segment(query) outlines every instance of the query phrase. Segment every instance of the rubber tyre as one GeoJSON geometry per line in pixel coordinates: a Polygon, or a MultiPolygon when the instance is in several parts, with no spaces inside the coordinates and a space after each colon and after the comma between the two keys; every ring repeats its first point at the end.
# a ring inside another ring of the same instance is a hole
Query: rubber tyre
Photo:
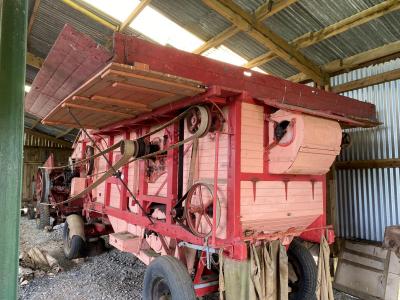
{"type": "Polygon", "coordinates": [[[289,300],[312,300],[316,299],[317,271],[317,267],[315,262],[311,254],[306,247],[304,247],[300,241],[295,239],[290,245],[287,253],[289,262],[294,268],[296,274],[298,278],[297,284],[297,288],[293,291],[289,293],[289,300]]]}
{"type": "Polygon", "coordinates": [[[28,219],[31,220],[35,219],[36,215],[36,213],[33,206],[28,206],[27,215],[28,219]]]}
{"type": "Polygon", "coordinates": [[[63,232],[63,244],[64,244],[63,248],[65,257],[70,260],[82,257],[85,249],[85,241],[80,236],[76,235],[72,236],[71,240],[69,237],[69,230],[68,223],[66,222],[64,223],[63,232]]]}
{"type": "Polygon", "coordinates": [[[171,256],[160,256],[151,262],[145,273],[143,291],[143,300],[153,300],[157,299],[154,294],[156,288],[160,286],[160,282],[163,282],[168,288],[171,294],[173,300],[196,300],[193,284],[186,267],[178,260],[171,256]]]}
{"type": "Polygon", "coordinates": [[[46,226],[50,226],[50,208],[48,205],[44,205],[38,202],[37,205],[37,210],[39,215],[36,221],[37,228],[43,230],[46,226]]]}

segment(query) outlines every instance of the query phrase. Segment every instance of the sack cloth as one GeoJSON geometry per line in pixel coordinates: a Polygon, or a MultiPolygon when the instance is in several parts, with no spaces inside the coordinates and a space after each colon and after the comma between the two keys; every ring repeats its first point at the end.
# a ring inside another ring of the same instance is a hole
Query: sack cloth
{"type": "Polygon", "coordinates": [[[285,248],[278,240],[256,246],[252,244],[249,249],[250,255],[250,259],[245,261],[239,261],[220,256],[220,299],[232,300],[234,299],[263,300],[288,300],[288,259],[285,248]]]}

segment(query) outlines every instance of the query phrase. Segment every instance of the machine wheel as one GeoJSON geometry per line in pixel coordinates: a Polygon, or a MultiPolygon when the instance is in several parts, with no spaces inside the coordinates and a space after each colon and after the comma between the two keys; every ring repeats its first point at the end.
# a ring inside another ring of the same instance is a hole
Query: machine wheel
{"type": "Polygon", "coordinates": [[[83,253],[85,247],[85,243],[84,239],[80,236],[78,235],[74,235],[70,238],[70,230],[69,225],[67,220],[64,224],[63,233],[64,254],[67,259],[73,259],[81,257],[83,253]]]}
{"type": "MultiPolygon", "coordinates": [[[[206,237],[212,234],[214,213],[213,210],[213,189],[212,185],[200,182],[196,182],[198,183],[193,184],[189,191],[188,191],[185,203],[185,215],[187,224],[191,232],[195,235],[202,238],[206,237]]],[[[217,196],[216,215],[216,227],[218,227],[220,220],[220,216],[221,212],[220,203],[217,196]]]]}
{"type": "Polygon", "coordinates": [[[38,216],[36,220],[36,224],[38,229],[43,229],[47,226],[50,226],[50,207],[39,202],[37,204],[37,212],[38,216]]]}
{"type": "Polygon", "coordinates": [[[311,254],[306,247],[304,247],[300,241],[295,239],[291,243],[287,253],[288,253],[289,271],[289,300],[301,300],[306,299],[313,300],[316,298],[315,291],[316,293],[317,277],[317,269],[316,264],[311,254]]]}
{"type": "Polygon", "coordinates": [[[145,272],[143,292],[143,299],[150,300],[168,299],[179,300],[195,300],[196,298],[192,282],[187,269],[179,260],[171,256],[160,256],[150,263],[145,272]]]}

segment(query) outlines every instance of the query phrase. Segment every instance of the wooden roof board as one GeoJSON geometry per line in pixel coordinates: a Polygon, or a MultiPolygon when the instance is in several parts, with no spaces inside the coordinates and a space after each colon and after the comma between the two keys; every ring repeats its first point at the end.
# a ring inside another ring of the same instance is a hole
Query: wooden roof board
{"type": "Polygon", "coordinates": [[[38,117],[43,118],[67,96],[81,84],[90,76],[101,68],[112,58],[112,54],[88,37],[72,28],[71,26],[66,25],[54,44],[41,69],[32,83],[31,90],[27,95],[25,99],[25,110],[30,113],[38,117]]]}
{"type": "Polygon", "coordinates": [[[69,127],[78,127],[73,117],[68,112],[68,108],[72,111],[74,115],[81,123],[84,127],[93,128],[103,127],[115,122],[137,116],[144,111],[150,111],[162,105],[170,103],[188,96],[193,96],[206,91],[201,82],[149,70],[148,66],[141,64],[127,65],[111,63],[102,70],[87,81],[67,97],[58,105],[44,118],[43,123],[55,123],[69,127]]]}

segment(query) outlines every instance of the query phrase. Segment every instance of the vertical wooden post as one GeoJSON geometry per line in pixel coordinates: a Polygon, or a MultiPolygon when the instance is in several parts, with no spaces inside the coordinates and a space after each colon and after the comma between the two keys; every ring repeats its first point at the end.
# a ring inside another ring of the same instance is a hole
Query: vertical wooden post
{"type": "Polygon", "coordinates": [[[16,299],[17,292],[18,252],[21,191],[22,165],[23,137],[23,106],[25,75],[26,48],[27,40],[26,34],[27,30],[27,0],[1,0],[0,5],[0,101],[0,169],[2,174],[0,178],[0,241],[1,245],[0,256],[0,299],[16,299]]]}

